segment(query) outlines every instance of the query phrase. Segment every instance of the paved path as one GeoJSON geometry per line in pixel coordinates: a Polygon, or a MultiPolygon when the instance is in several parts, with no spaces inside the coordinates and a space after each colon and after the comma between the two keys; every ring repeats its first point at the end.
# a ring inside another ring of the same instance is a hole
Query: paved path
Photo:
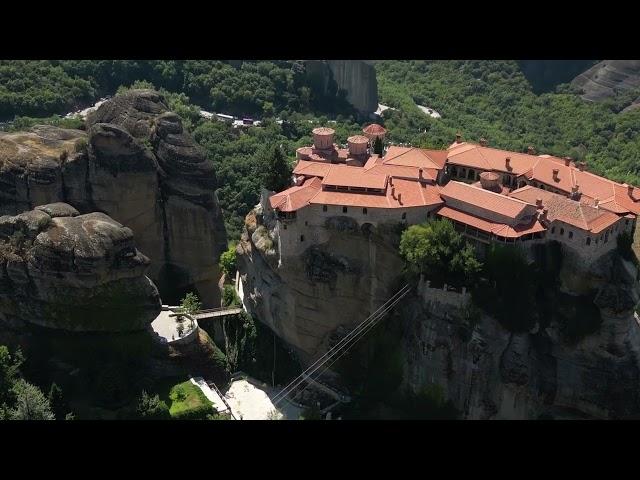
{"type": "MultiPolygon", "coordinates": [[[[169,342],[181,338],[177,330],[178,324],[176,320],[177,317],[170,315],[175,315],[173,311],[169,310],[162,310],[156,319],[152,322],[151,326],[154,332],[158,334],[164,341],[169,342]]],[[[186,317],[182,323],[184,328],[183,337],[188,335],[191,331],[191,322],[186,317]]]]}
{"type": "Polygon", "coordinates": [[[190,380],[192,384],[198,386],[209,400],[213,403],[214,407],[218,413],[223,412],[228,410],[227,406],[224,401],[216,391],[212,390],[206,382],[202,377],[192,377],[190,380]]]}
{"type": "Polygon", "coordinates": [[[273,411],[277,412],[279,419],[298,420],[302,410],[287,400],[282,401],[276,409],[271,399],[279,392],[265,385],[260,386],[259,382],[255,381],[249,381],[245,379],[239,379],[232,382],[228,390],[225,394],[225,398],[230,406],[234,416],[238,419],[249,420],[263,420],[276,419],[273,411]]]}

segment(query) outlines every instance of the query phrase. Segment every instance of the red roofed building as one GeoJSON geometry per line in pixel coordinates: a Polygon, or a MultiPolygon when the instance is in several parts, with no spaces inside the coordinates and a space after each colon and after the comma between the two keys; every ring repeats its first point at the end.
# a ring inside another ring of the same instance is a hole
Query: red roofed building
{"type": "Polygon", "coordinates": [[[535,154],[532,148],[527,154],[488,147],[483,139],[479,145],[462,141],[460,135],[447,150],[432,150],[410,147],[390,146],[382,156],[370,154],[371,140],[386,134],[386,129],[374,123],[363,130],[366,136],[355,135],[348,138],[348,148],[339,148],[334,142],[334,129],[320,127],[313,130],[314,146],[297,149],[298,162],[294,169],[294,186],[271,196],[262,207],[275,212],[279,225],[281,254],[297,255],[312,243],[321,243],[328,238],[327,221],[335,217],[347,217],[361,227],[403,223],[410,224],[421,223],[433,216],[449,219],[460,232],[481,244],[493,242],[534,244],[555,239],[577,252],[590,262],[615,246],[612,239],[624,230],[634,231],[636,215],[640,214],[640,192],[632,186],[617,183],[586,171],[583,164],[564,158],[535,154]]]}

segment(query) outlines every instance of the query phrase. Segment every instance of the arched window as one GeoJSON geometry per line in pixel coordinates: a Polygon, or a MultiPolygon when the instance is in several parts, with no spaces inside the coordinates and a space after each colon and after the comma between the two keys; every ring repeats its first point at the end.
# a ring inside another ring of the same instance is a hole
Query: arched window
{"type": "Polygon", "coordinates": [[[366,207],[365,206],[362,210],[365,215],[369,212],[368,211],[366,207]]]}
{"type": "Polygon", "coordinates": [[[586,244],[588,247],[591,243],[591,238],[589,237],[588,236],[586,240],[586,244]]]}
{"type": "Polygon", "coordinates": [[[405,220],[406,218],[406,212],[403,212],[402,215],[402,219],[405,220]]]}
{"type": "Polygon", "coordinates": [[[556,226],[552,227],[551,232],[553,235],[555,232],[555,227],[556,226]]]}
{"type": "Polygon", "coordinates": [[[300,242],[304,242],[304,235],[301,235],[300,238],[300,242]]]}
{"type": "Polygon", "coordinates": [[[323,212],[327,212],[327,205],[323,205],[323,212]]]}
{"type": "Polygon", "coordinates": [[[571,239],[573,238],[573,232],[571,231],[570,230],[568,235],[570,240],[571,239]]]}
{"type": "Polygon", "coordinates": [[[564,233],[564,228],[561,228],[560,231],[560,235],[563,235],[564,233]]]}
{"type": "Polygon", "coordinates": [[[346,206],[343,206],[343,213],[347,213],[348,209],[346,206]]]}

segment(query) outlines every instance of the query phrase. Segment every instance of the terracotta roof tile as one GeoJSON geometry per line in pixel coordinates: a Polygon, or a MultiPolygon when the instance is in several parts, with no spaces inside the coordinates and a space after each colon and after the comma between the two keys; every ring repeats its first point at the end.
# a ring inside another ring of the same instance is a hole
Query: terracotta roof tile
{"type": "Polygon", "coordinates": [[[322,185],[333,185],[338,186],[372,188],[381,189],[385,188],[388,180],[388,175],[371,173],[363,174],[363,168],[337,164],[331,166],[330,170],[324,177],[322,181],[322,185]]]}
{"type": "Polygon", "coordinates": [[[527,234],[542,232],[546,230],[536,219],[532,220],[529,224],[512,227],[506,224],[490,221],[444,205],[437,212],[438,215],[460,222],[488,233],[507,238],[517,238],[527,234]]]}
{"type": "Polygon", "coordinates": [[[315,177],[305,181],[302,185],[292,187],[279,193],[273,195],[268,199],[272,208],[285,212],[289,212],[298,210],[309,204],[309,200],[321,190],[321,183],[320,179],[315,177]]]}
{"type": "Polygon", "coordinates": [[[384,134],[388,131],[387,130],[379,124],[373,123],[364,128],[362,132],[373,135],[379,135],[384,134]]]}
{"type": "Polygon", "coordinates": [[[412,147],[408,147],[390,146],[383,157],[383,164],[407,166],[427,168],[438,169],[443,169],[446,161],[447,151],[429,150],[412,147]]]}
{"type": "Polygon", "coordinates": [[[455,181],[449,181],[440,191],[441,196],[446,200],[451,198],[467,204],[475,206],[489,212],[494,212],[507,217],[514,219],[522,214],[524,210],[528,208],[528,204],[522,201],[467,184],[455,181]]]}
{"type": "Polygon", "coordinates": [[[616,223],[620,218],[619,216],[602,208],[596,208],[575,200],[570,199],[565,196],[530,186],[526,186],[522,188],[511,192],[510,196],[526,202],[535,205],[537,199],[542,200],[542,205],[548,209],[547,218],[551,221],[558,220],[586,231],[597,233],[616,223]]]}

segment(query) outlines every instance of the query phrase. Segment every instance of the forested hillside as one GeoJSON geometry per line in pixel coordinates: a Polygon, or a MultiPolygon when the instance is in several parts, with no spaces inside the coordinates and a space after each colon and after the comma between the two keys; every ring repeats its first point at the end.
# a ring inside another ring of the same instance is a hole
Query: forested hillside
{"type": "MultiPolygon", "coordinates": [[[[220,185],[219,197],[231,239],[239,236],[244,216],[257,202],[268,162],[274,146],[281,146],[292,163],[296,147],[312,142],[309,134],[314,126],[326,124],[337,130],[337,141],[341,143],[361,128],[352,109],[338,96],[326,97],[316,91],[300,64],[290,61],[85,61],[0,61],[0,120],[16,119],[10,128],[21,129],[44,122],[77,128],[82,122],[52,116],[91,104],[97,99],[131,85],[160,89],[167,96],[171,108],[184,118],[185,124],[215,163],[220,185]],[[237,130],[227,123],[204,120],[199,114],[200,109],[239,115],[254,115],[264,121],[261,127],[237,130]]],[[[452,142],[458,130],[465,139],[475,141],[484,136],[492,146],[523,151],[531,144],[541,153],[568,155],[587,162],[589,169],[615,179],[640,185],[640,110],[621,112],[640,92],[630,91],[600,103],[590,103],[581,99],[578,92],[567,84],[558,85],[553,91],[536,95],[531,83],[537,75],[550,79],[549,74],[516,61],[457,61],[376,61],[380,102],[397,109],[385,111],[383,122],[389,131],[389,140],[434,148],[444,148],[452,142]],[[443,116],[438,119],[431,118],[418,109],[417,105],[431,107],[443,116]],[[527,67],[529,79],[522,72],[527,67]]],[[[569,77],[554,71],[553,79],[569,77]]],[[[571,61],[566,68],[576,70],[576,63],[571,61]]]]}
{"type": "Polygon", "coordinates": [[[467,139],[476,141],[484,136],[490,145],[524,152],[528,145],[533,145],[538,152],[571,156],[585,161],[592,170],[618,180],[640,184],[640,137],[640,113],[636,111],[620,113],[640,92],[626,92],[601,103],[589,103],[581,99],[576,91],[566,84],[559,85],[553,92],[536,95],[516,61],[380,61],[376,65],[381,103],[400,109],[385,112],[386,124],[395,140],[439,148],[451,143],[457,130],[467,139]],[[430,106],[443,116],[439,119],[431,119],[418,110],[415,104],[430,106]]]}

